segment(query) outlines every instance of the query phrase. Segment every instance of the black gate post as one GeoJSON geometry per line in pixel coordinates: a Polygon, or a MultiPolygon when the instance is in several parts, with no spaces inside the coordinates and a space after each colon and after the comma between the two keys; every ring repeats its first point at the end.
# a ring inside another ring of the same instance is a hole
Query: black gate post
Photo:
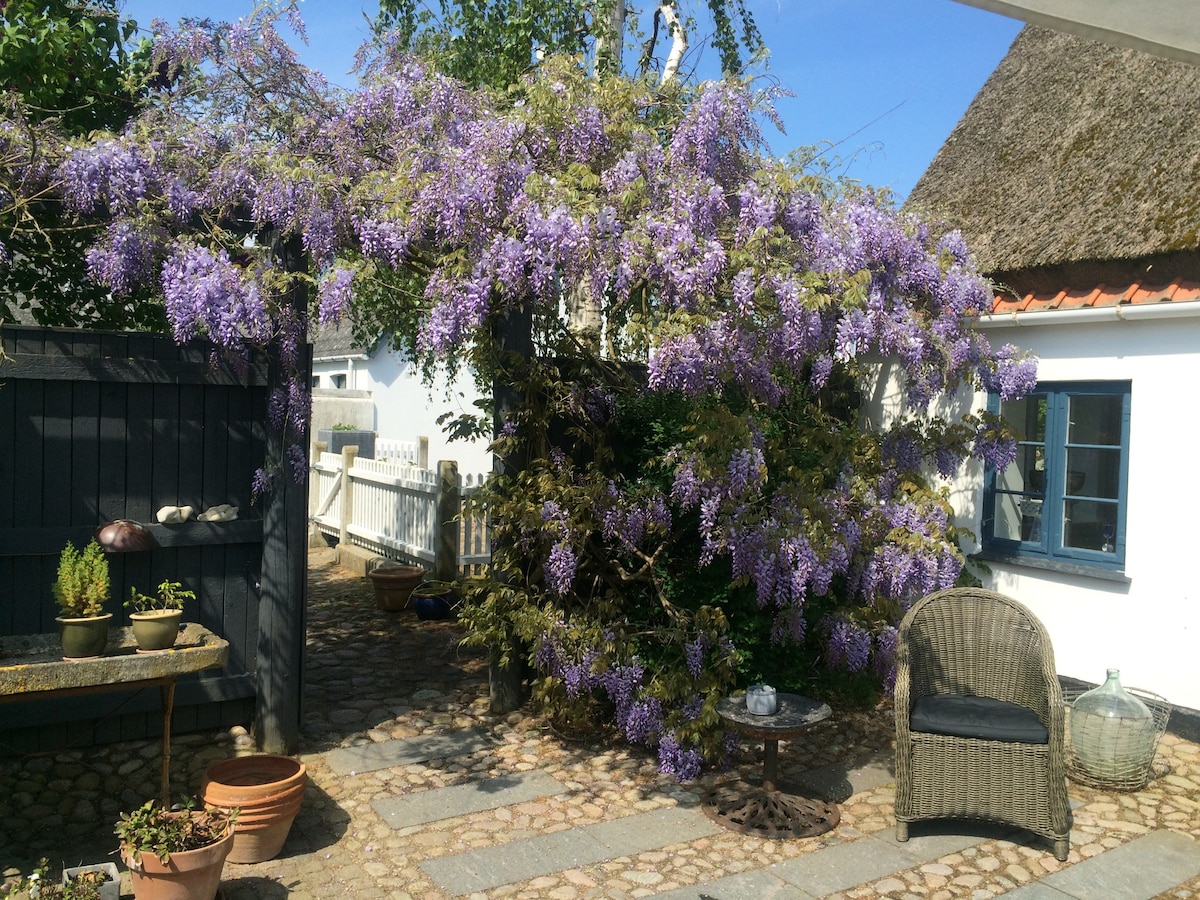
{"type": "MultiPolygon", "coordinates": [[[[268,428],[268,458],[281,463],[264,511],[263,557],[260,582],[259,633],[256,670],[257,692],[255,735],[260,751],[291,755],[298,745],[302,711],[306,625],[308,475],[298,484],[286,462],[288,444],[294,441],[307,452],[309,419],[305,418],[305,434],[288,436],[282,429],[268,428]]],[[[287,390],[287,373],[282,365],[277,342],[271,355],[268,379],[268,394],[277,389],[287,390]]],[[[281,253],[284,269],[298,272],[304,265],[303,252],[298,237],[284,243],[281,253]]],[[[302,284],[292,288],[287,301],[299,324],[306,321],[307,291],[302,284]]],[[[298,363],[304,374],[306,388],[311,381],[311,354],[303,332],[297,338],[303,357],[298,363]]]]}
{"type": "MultiPolygon", "coordinates": [[[[515,380],[526,378],[533,353],[531,300],[518,307],[509,307],[496,324],[495,337],[499,354],[497,373],[493,381],[494,419],[494,437],[498,437],[508,422],[515,421],[527,398],[515,386],[515,380]]],[[[489,663],[489,693],[490,711],[494,714],[503,714],[519,708],[524,701],[524,680],[527,667],[519,648],[512,651],[507,665],[502,665],[500,648],[492,648],[492,658],[489,663]]],[[[528,449],[522,444],[519,453],[507,455],[494,454],[493,473],[500,475],[514,476],[528,467],[528,449]]],[[[505,576],[493,573],[497,579],[505,576]]]]}

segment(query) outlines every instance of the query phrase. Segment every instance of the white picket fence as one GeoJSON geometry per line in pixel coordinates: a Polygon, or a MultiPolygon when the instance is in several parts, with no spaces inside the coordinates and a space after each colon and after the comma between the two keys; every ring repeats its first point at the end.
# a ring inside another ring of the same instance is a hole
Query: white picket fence
{"type": "Polygon", "coordinates": [[[433,567],[435,571],[446,571],[446,564],[439,565],[439,552],[447,555],[447,563],[460,573],[477,574],[490,563],[490,541],[485,520],[465,514],[464,503],[484,482],[484,474],[459,476],[454,462],[439,462],[437,470],[419,467],[418,445],[395,441],[376,441],[376,459],[361,459],[348,450],[340,454],[321,452],[313,459],[310,481],[310,521],[324,533],[365,548],[386,557],[433,567]]]}

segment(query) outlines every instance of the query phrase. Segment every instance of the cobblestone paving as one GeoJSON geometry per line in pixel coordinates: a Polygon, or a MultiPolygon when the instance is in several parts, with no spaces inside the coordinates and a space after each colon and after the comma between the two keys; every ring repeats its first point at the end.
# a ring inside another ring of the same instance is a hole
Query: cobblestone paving
{"type": "MultiPolygon", "coordinates": [[[[657,772],[650,755],[622,746],[565,742],[546,729],[543,721],[525,711],[498,718],[488,714],[486,666],[482,652],[460,647],[461,630],[451,622],[419,622],[411,614],[376,611],[367,581],[337,567],[328,551],[312,555],[304,725],[300,753],[312,776],[305,802],[280,857],[257,865],[226,865],[223,888],[227,900],[307,900],[335,896],[435,900],[447,897],[418,866],[426,860],[680,804],[696,804],[698,791],[719,779],[758,774],[762,758],[746,751],[735,772],[709,775],[698,784],[680,786],[657,772]],[[533,769],[554,775],[568,790],[560,795],[398,830],[391,828],[370,806],[373,799],[533,769]],[[341,776],[332,773],[322,754],[329,749],[468,728],[488,728],[496,745],[471,755],[341,776]]],[[[1200,838],[1200,747],[1167,734],[1156,766],[1164,774],[1139,793],[1116,794],[1070,785],[1076,808],[1070,859],[1060,864],[1045,846],[987,839],[963,852],[832,895],[831,900],[866,898],[982,899],[997,896],[1158,828],[1171,828],[1200,838]]],[[[158,742],[136,741],[44,757],[0,759],[0,872],[14,873],[46,855],[57,866],[107,859],[115,844],[110,830],[119,813],[158,793],[158,742]]],[[[769,865],[892,827],[893,787],[886,785],[854,796],[843,804],[840,826],[818,839],[767,841],[732,832],[566,871],[471,896],[481,898],[640,898],[769,865]]],[[[890,759],[892,721],[886,707],[869,714],[841,714],[813,729],[804,741],[782,744],[779,758],[783,777],[822,766],[890,759]]],[[[249,736],[237,728],[230,733],[177,736],[173,744],[173,786],[196,789],[209,762],[251,749],[249,736]]],[[[1159,895],[1164,898],[1200,898],[1200,878],[1159,895]]]]}

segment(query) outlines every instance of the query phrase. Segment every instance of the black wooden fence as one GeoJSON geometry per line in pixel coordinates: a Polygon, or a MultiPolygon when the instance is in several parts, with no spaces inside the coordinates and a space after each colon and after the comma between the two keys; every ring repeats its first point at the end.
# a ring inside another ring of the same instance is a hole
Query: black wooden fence
{"type": "MultiPolygon", "coordinates": [[[[226,638],[232,646],[228,668],[182,680],[178,687],[174,730],[182,732],[249,722],[254,718],[263,545],[263,512],[250,501],[252,474],[266,454],[267,367],[260,359],[235,367],[200,341],[181,346],[160,336],[4,326],[0,334],[6,359],[0,360],[0,634],[54,632],[56,608],[51,592],[59,553],[69,539],[81,548],[100,524],[122,517],[149,524],[159,546],[147,552],[110,555],[114,624],[129,624],[122,603],[133,586],[149,594],[163,579],[181,581],[198,595],[185,609],[185,620],[196,621],[226,638]],[[157,525],[154,513],[163,506],[192,505],[197,512],[226,502],[240,508],[236,522],[157,525]]],[[[42,751],[67,746],[151,736],[162,731],[156,690],[15,703],[0,706],[0,754],[42,751]]]]}

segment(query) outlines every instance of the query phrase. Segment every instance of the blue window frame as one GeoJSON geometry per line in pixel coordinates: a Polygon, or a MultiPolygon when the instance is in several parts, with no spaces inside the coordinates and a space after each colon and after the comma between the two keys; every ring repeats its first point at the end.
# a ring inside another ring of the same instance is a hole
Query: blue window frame
{"type": "Polygon", "coordinates": [[[988,410],[1001,414],[1018,438],[1016,461],[1002,471],[990,469],[986,475],[983,509],[983,545],[984,551],[1120,570],[1124,565],[1130,406],[1130,382],[1040,383],[1035,392],[1018,400],[1001,402],[996,394],[989,397],[988,410]]]}

